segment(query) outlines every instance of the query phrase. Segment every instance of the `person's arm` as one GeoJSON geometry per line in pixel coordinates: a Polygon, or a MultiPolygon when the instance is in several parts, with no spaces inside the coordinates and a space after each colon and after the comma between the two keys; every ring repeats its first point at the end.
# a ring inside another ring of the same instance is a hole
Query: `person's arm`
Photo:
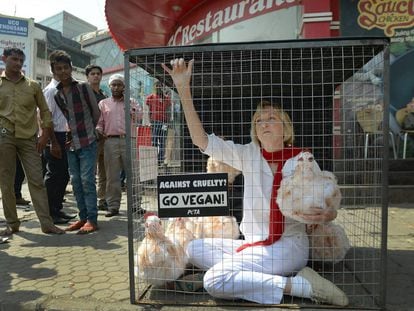
{"type": "Polygon", "coordinates": [[[40,154],[46,146],[47,143],[52,134],[52,130],[53,126],[51,114],[42,91],[39,84],[36,90],[35,98],[36,100],[36,104],[38,108],[40,122],[40,126],[42,130],[41,136],[39,138],[36,147],[37,150],[40,154]]]}
{"type": "MultiPolygon", "coordinates": [[[[98,139],[105,139],[106,137],[106,136],[104,132],[105,124],[104,115],[105,114],[101,113],[99,119],[97,123],[96,130],[97,136],[98,134],[98,139]]],[[[101,111],[105,108],[103,108],[104,104],[104,100],[101,100],[98,105],[100,111],[101,111]]]]}
{"type": "Polygon", "coordinates": [[[100,109],[99,109],[97,100],[95,94],[93,90],[89,84],[85,83],[82,87],[85,87],[88,93],[89,101],[89,106],[91,110],[91,114],[94,125],[96,126],[98,122],[101,115],[100,109]]]}
{"type": "MultiPolygon", "coordinates": [[[[55,112],[56,107],[56,103],[54,97],[57,91],[56,88],[49,87],[44,89],[43,92],[45,99],[51,113],[52,117],[52,122],[53,120],[53,116],[55,112]]],[[[60,159],[62,158],[62,151],[60,146],[54,133],[54,126],[52,123],[52,127],[50,133],[50,152],[53,157],[60,159]]],[[[40,125],[40,120],[39,123],[40,125]]]]}
{"type": "Polygon", "coordinates": [[[142,123],[142,119],[143,115],[142,108],[135,100],[131,98],[130,101],[130,110],[131,122],[134,123],[142,123]]]}
{"type": "Polygon", "coordinates": [[[202,150],[207,149],[208,138],[193,103],[190,87],[192,69],[194,60],[189,61],[187,66],[183,58],[179,59],[175,59],[171,61],[172,68],[170,69],[164,64],[161,65],[167,73],[171,75],[175,85],[182,104],[185,117],[193,143],[202,150]]]}
{"type": "Polygon", "coordinates": [[[62,158],[62,150],[60,145],[55,135],[53,126],[52,126],[50,134],[50,152],[53,157],[60,159],[62,158]]]}

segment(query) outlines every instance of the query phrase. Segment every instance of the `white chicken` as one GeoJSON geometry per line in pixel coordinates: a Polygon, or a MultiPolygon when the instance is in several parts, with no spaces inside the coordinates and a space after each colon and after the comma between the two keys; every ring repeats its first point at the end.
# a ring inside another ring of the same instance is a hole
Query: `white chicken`
{"type": "Polygon", "coordinates": [[[334,174],[328,171],[321,171],[319,167],[314,160],[313,155],[309,152],[303,152],[295,168],[293,175],[284,177],[281,182],[280,188],[278,189],[277,202],[281,211],[284,216],[291,218],[303,223],[310,223],[301,217],[301,213],[311,215],[313,213],[309,210],[312,208],[329,209],[336,210],[340,207],[341,193],[337,183],[337,180],[334,174]]]}
{"type": "Polygon", "coordinates": [[[341,261],[345,258],[346,254],[350,248],[350,243],[344,229],[339,225],[331,222],[326,224],[320,224],[313,226],[308,232],[308,236],[310,245],[310,256],[313,260],[336,263],[341,261]]]}
{"type": "MultiPolygon", "coordinates": [[[[232,216],[211,216],[207,217],[198,217],[192,218],[193,223],[192,228],[196,238],[213,238],[236,239],[239,237],[240,233],[236,218],[232,216]]],[[[229,186],[231,186],[236,178],[241,172],[226,164],[211,157],[208,158],[207,165],[207,173],[227,173],[229,186]]]]}
{"type": "Polygon", "coordinates": [[[191,220],[187,218],[181,217],[176,218],[170,218],[167,227],[165,235],[174,243],[181,246],[185,250],[186,250],[189,242],[195,238],[193,231],[189,229],[187,223],[191,222],[191,220]]]}
{"type": "Polygon", "coordinates": [[[213,238],[234,239],[238,239],[240,234],[239,228],[235,217],[231,216],[209,216],[207,217],[197,217],[192,219],[193,223],[192,228],[196,238],[213,238]]]}
{"type": "Polygon", "coordinates": [[[211,157],[209,157],[207,161],[207,166],[206,168],[208,173],[227,173],[228,175],[228,182],[231,186],[233,183],[235,179],[241,172],[233,167],[215,159],[211,157]]]}
{"type": "Polygon", "coordinates": [[[170,239],[165,236],[161,221],[156,215],[151,215],[146,217],[145,226],[145,236],[140,245],[137,251],[136,258],[136,266],[135,275],[140,279],[156,286],[160,286],[164,285],[168,282],[178,279],[184,272],[188,259],[187,255],[182,246],[173,243],[170,239]]]}

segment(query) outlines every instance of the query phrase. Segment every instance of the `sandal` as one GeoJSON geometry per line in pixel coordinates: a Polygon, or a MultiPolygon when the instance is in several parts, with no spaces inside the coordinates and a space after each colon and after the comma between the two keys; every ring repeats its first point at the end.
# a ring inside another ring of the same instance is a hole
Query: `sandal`
{"type": "Polygon", "coordinates": [[[73,231],[81,229],[86,223],[86,221],[84,220],[80,220],[78,221],[77,221],[66,228],[65,231],[73,231]]]}
{"type": "Polygon", "coordinates": [[[0,236],[10,236],[14,233],[19,232],[19,228],[16,228],[10,227],[8,224],[5,229],[1,230],[0,231],[0,236]]]}
{"type": "Polygon", "coordinates": [[[98,229],[97,225],[94,224],[89,221],[87,221],[80,229],[77,234],[88,234],[97,231],[98,229]]]}

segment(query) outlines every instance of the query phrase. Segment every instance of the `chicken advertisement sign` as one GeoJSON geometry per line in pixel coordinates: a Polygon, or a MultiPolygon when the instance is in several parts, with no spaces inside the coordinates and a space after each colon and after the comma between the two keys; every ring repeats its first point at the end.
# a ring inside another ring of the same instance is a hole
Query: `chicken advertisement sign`
{"type": "Polygon", "coordinates": [[[158,213],[159,217],[189,217],[212,216],[222,216],[229,215],[228,198],[228,177],[227,173],[204,173],[202,174],[170,175],[168,176],[158,176],[157,180],[158,190],[158,213]]]}
{"type": "MultiPolygon", "coordinates": [[[[414,0],[361,0],[357,1],[340,1],[341,9],[340,7],[341,16],[340,20],[341,28],[341,36],[360,37],[388,37],[390,41],[390,105],[390,111],[393,115],[398,110],[404,107],[414,96],[414,84],[412,80],[412,73],[414,70],[414,0]]],[[[375,82],[376,77],[373,76],[371,80],[375,82]]]]}
{"type": "Polygon", "coordinates": [[[363,28],[369,30],[375,28],[379,28],[383,30],[385,35],[392,38],[396,33],[396,29],[412,28],[414,25],[414,6],[412,0],[390,0],[386,1],[368,0],[363,0],[358,3],[358,12],[359,10],[358,24],[363,28]]]}

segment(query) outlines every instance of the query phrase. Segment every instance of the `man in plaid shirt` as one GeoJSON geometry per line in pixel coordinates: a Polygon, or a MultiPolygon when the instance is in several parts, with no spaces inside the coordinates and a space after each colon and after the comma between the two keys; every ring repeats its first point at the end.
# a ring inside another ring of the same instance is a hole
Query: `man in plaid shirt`
{"type": "Polygon", "coordinates": [[[90,86],[86,83],[80,83],[72,78],[72,66],[70,56],[62,50],[54,59],[51,63],[52,72],[57,75],[59,82],[57,86],[58,91],[54,98],[68,121],[69,130],[66,144],[70,177],[77,204],[79,211],[79,220],[67,227],[65,231],[74,231],[79,230],[78,233],[83,234],[94,232],[98,229],[97,218],[98,213],[97,204],[97,197],[95,179],[95,170],[97,147],[97,138],[95,134],[95,127],[100,116],[99,110],[94,93],[90,86]]]}

